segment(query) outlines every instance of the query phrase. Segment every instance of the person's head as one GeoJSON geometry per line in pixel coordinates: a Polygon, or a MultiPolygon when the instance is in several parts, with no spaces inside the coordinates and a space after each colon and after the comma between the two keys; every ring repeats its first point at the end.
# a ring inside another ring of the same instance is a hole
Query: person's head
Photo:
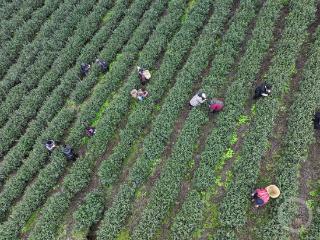
{"type": "Polygon", "coordinates": [[[206,94],[204,93],[200,93],[197,95],[203,99],[201,100],[206,100],[207,98],[206,94]]]}
{"type": "Polygon", "coordinates": [[[87,68],[90,69],[91,65],[89,64],[88,63],[87,68]]]}
{"type": "Polygon", "coordinates": [[[54,143],[54,141],[52,140],[48,140],[46,143],[46,144],[51,145],[55,144],[54,143]]]}

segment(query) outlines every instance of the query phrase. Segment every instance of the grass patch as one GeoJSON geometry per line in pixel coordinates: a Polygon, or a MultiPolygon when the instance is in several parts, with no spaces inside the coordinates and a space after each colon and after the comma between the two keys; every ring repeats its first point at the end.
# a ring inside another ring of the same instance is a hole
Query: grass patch
{"type": "Polygon", "coordinates": [[[130,237],[129,230],[127,229],[122,229],[117,238],[117,240],[128,240],[132,239],[130,237]]]}
{"type": "Polygon", "coordinates": [[[193,8],[197,1],[198,0],[190,0],[187,5],[187,9],[186,7],[185,12],[181,19],[182,23],[186,21],[188,17],[189,14],[193,8]]]}
{"type": "Polygon", "coordinates": [[[33,212],[31,216],[27,222],[22,229],[21,232],[23,234],[29,233],[31,231],[35,224],[35,222],[38,218],[38,216],[40,212],[41,209],[36,210],[34,213],[33,212]]]}
{"type": "Polygon", "coordinates": [[[87,238],[86,236],[87,232],[88,231],[82,230],[77,230],[79,231],[74,231],[72,235],[73,239],[82,240],[88,239],[87,238]]]}
{"type": "Polygon", "coordinates": [[[106,15],[102,18],[102,24],[106,24],[110,18],[111,18],[114,13],[113,11],[108,11],[106,15]]]}

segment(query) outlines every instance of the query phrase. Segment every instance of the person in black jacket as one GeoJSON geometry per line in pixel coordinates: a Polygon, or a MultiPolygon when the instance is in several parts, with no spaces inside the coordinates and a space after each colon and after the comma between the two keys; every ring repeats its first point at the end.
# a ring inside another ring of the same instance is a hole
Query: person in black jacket
{"type": "Polygon", "coordinates": [[[88,75],[90,68],[91,67],[90,64],[82,63],[80,67],[81,78],[82,77],[84,77],[88,75]]]}
{"type": "Polygon", "coordinates": [[[256,99],[260,98],[261,97],[265,97],[270,95],[271,93],[271,85],[270,85],[266,83],[262,83],[260,86],[256,87],[255,92],[255,94],[253,98],[256,99]]]}
{"type": "Polygon", "coordinates": [[[67,159],[67,160],[72,161],[74,161],[76,158],[76,156],[72,148],[68,145],[64,145],[63,148],[63,152],[67,159]]]}
{"type": "Polygon", "coordinates": [[[109,69],[109,67],[106,61],[100,59],[96,59],[96,63],[100,66],[101,71],[104,73],[108,71],[109,69]]]}
{"type": "Polygon", "coordinates": [[[314,129],[320,129],[320,112],[316,112],[315,114],[314,121],[314,129]]]}

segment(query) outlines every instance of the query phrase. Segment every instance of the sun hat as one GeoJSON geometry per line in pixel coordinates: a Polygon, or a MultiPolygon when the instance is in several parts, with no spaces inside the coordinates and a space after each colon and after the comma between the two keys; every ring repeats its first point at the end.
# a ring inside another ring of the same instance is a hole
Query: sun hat
{"type": "Polygon", "coordinates": [[[279,188],[275,185],[268,185],[270,186],[266,187],[266,189],[268,193],[271,198],[275,198],[279,197],[280,193],[280,192],[279,188]]]}

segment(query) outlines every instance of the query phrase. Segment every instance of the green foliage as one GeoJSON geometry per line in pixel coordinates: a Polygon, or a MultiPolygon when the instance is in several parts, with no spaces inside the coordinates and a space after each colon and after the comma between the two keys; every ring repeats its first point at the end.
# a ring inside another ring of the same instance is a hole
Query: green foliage
{"type": "Polygon", "coordinates": [[[129,234],[129,230],[125,229],[121,231],[116,239],[119,240],[129,240],[131,239],[129,234]]]}
{"type": "Polygon", "coordinates": [[[14,35],[14,33],[21,25],[32,17],[32,13],[37,9],[43,6],[44,2],[44,0],[40,1],[26,0],[28,1],[14,1],[13,0],[11,4],[5,4],[5,6],[1,6],[1,22],[0,41],[0,45],[1,47],[11,39],[14,35]],[[10,17],[8,16],[13,16],[12,18],[8,19],[10,17]],[[16,13],[14,12],[18,10],[16,13]]]}
{"type": "MultiPolygon", "coordinates": [[[[132,73],[131,80],[127,80],[129,85],[125,86],[125,89],[121,90],[115,101],[120,105],[110,104],[108,111],[116,114],[104,115],[97,126],[97,132],[94,138],[90,139],[88,143],[88,154],[83,158],[78,159],[78,160],[71,169],[64,182],[62,187],[68,192],[64,193],[67,200],[64,208],[60,213],[60,217],[70,202],[70,196],[71,196],[80,190],[87,184],[93,164],[97,157],[101,155],[105,150],[109,142],[105,140],[107,135],[113,134],[116,126],[122,119],[115,116],[126,113],[126,108],[121,108],[122,104],[127,104],[130,98],[128,92],[137,81],[136,73],[132,73]]],[[[155,13],[159,18],[161,11],[160,9],[165,9],[165,2],[157,1],[151,5],[151,9],[147,13],[147,17],[143,20],[141,24],[144,29],[138,28],[137,31],[140,31],[144,36],[148,36],[151,33],[145,30],[153,28],[144,26],[146,23],[153,25],[157,24],[157,18],[155,18],[155,13]]],[[[41,221],[36,224],[33,234],[36,236],[45,236],[44,229],[52,234],[57,230],[57,224],[51,224],[44,226],[41,221]]],[[[132,5],[132,8],[139,9],[140,11],[131,11],[141,15],[142,6],[144,7],[148,6],[147,1],[142,2],[138,1],[132,5]]],[[[80,127],[80,132],[83,128],[79,120],[79,125],[76,124],[70,133],[68,143],[71,139],[75,139],[75,136],[79,131],[78,127],[80,127]]],[[[126,69],[121,69],[120,67],[124,68],[124,65],[118,65],[118,73],[124,74],[126,69]]],[[[136,42],[132,42],[130,45],[133,52],[135,53],[137,44],[136,42]]],[[[110,83],[102,85],[100,89],[101,90],[110,88],[110,83]]],[[[101,99],[107,97],[103,95],[94,95],[92,99],[96,98],[101,99]]],[[[93,105],[86,105],[90,108],[88,113],[92,114],[93,105]]],[[[49,211],[45,211],[46,216],[48,219],[52,213],[49,211]]],[[[59,218],[51,218],[51,221],[58,222],[59,218]]],[[[128,64],[132,64],[132,60],[129,59],[128,64]]],[[[157,54],[153,57],[156,62],[157,54]]],[[[49,205],[49,208],[56,208],[54,206],[49,205]]],[[[131,54],[131,58],[135,56],[132,52],[131,54]]],[[[137,40],[141,40],[141,35],[140,38],[134,38],[137,40]]],[[[143,45],[143,41],[138,43],[143,45]]],[[[161,48],[156,50],[161,52],[161,48]]],[[[87,113],[86,111],[81,117],[87,113]]],[[[55,200],[52,204],[56,204],[55,200]]],[[[77,145],[77,140],[74,144],[77,145]]],[[[94,89],[98,92],[100,90],[94,89]]],[[[129,16],[127,20],[130,20],[129,16]]]]}
{"type": "MultiPolygon", "coordinates": [[[[127,189],[127,191],[121,191],[117,196],[115,203],[105,216],[98,233],[98,237],[103,239],[112,237],[117,235],[121,228],[121,226],[129,212],[133,204],[129,204],[134,194],[132,194],[145,180],[153,172],[155,160],[159,159],[165,147],[167,139],[172,131],[172,127],[181,110],[181,106],[187,101],[188,97],[192,94],[188,85],[192,84],[195,78],[205,66],[208,55],[208,51],[209,44],[205,44],[200,36],[199,43],[192,51],[183,69],[179,74],[174,86],[169,92],[161,111],[153,125],[152,132],[145,138],[144,145],[144,153],[142,157],[138,159],[130,174],[128,184],[125,184],[123,189],[127,189]],[[122,214],[114,214],[117,212],[122,214]]],[[[163,74],[158,84],[163,84],[165,79],[171,80],[170,74],[174,74],[175,68],[171,66],[175,61],[173,60],[178,59],[177,63],[182,62],[183,58],[183,53],[189,48],[194,37],[192,34],[196,35],[198,30],[202,26],[208,12],[210,3],[206,1],[207,6],[202,3],[195,6],[188,19],[193,24],[191,25],[186,22],[170,44],[173,49],[177,50],[178,46],[186,50],[173,52],[168,49],[164,57],[160,70],[163,74]],[[173,45],[177,40],[181,40],[173,45]],[[181,44],[185,42],[188,44],[181,44]]],[[[159,91],[150,91],[155,94],[163,92],[164,89],[159,88],[159,91]]],[[[185,159],[187,165],[189,159],[185,159]]],[[[193,143],[190,147],[193,149],[193,143]]],[[[156,96],[152,95],[150,98],[156,96]]]]}
{"type": "Polygon", "coordinates": [[[54,86],[54,80],[50,89],[47,80],[48,79],[41,80],[44,74],[50,69],[51,65],[58,56],[72,34],[77,25],[82,18],[84,14],[90,11],[94,4],[90,1],[82,1],[70,0],[63,3],[60,7],[43,26],[35,39],[22,50],[16,63],[8,72],[2,81],[1,88],[6,95],[1,97],[5,99],[0,106],[0,123],[1,125],[5,124],[7,120],[21,104],[21,102],[30,91],[38,85],[46,85],[49,89],[46,90],[50,91],[54,86]],[[17,80],[17,85],[13,86],[17,80]],[[59,40],[59,44],[55,43],[59,40]]]}
{"type": "Polygon", "coordinates": [[[239,118],[238,123],[238,125],[243,125],[247,123],[250,119],[249,117],[245,115],[241,115],[239,118]]]}
{"type": "MultiPolygon", "coordinates": [[[[186,24],[186,27],[182,27],[182,30],[177,34],[168,47],[166,54],[164,55],[163,64],[153,78],[148,90],[153,94],[135,109],[128,119],[127,127],[120,132],[121,141],[110,158],[102,163],[99,173],[103,184],[112,184],[118,177],[123,161],[128,154],[129,148],[136,139],[136,129],[140,129],[149,122],[153,107],[155,103],[154,100],[159,99],[163,96],[170,85],[170,80],[174,75],[175,69],[183,59],[183,54],[190,45],[196,33],[196,27],[191,27],[186,24]],[[177,48],[177,44],[180,43],[185,42],[185,44],[181,44],[181,50],[177,48]],[[175,55],[171,55],[174,48],[176,51],[175,55]],[[187,34],[186,36],[182,34],[187,34]]],[[[151,63],[156,61],[155,57],[153,59],[149,56],[157,56],[160,52],[159,44],[165,44],[165,36],[169,34],[171,29],[177,29],[177,22],[178,22],[183,10],[182,2],[177,3],[173,2],[172,7],[169,6],[169,11],[168,18],[161,25],[161,29],[159,26],[159,31],[156,35],[157,39],[151,38],[155,40],[145,47],[141,54],[143,61],[143,65],[151,66],[151,63]],[[151,52],[155,52],[155,54],[148,54],[151,52]]],[[[136,78],[136,74],[133,74],[130,78],[136,78]]],[[[160,158],[154,157],[153,162],[160,158]]]]}
{"type": "MultiPolygon", "coordinates": [[[[75,112],[67,109],[62,109],[55,119],[49,124],[47,131],[43,132],[29,156],[26,160],[24,160],[23,165],[19,168],[14,177],[10,178],[5,184],[0,195],[0,202],[1,206],[0,212],[2,217],[5,217],[7,212],[10,208],[13,202],[16,198],[22,194],[24,189],[28,183],[27,180],[32,178],[37,170],[41,169],[47,162],[48,158],[48,152],[45,148],[43,144],[45,140],[50,138],[59,139],[64,135],[64,131],[70,126],[75,116],[75,112]]],[[[2,179],[7,176],[19,165],[21,164],[22,159],[12,159],[12,161],[8,161],[3,164],[0,172],[2,179]]],[[[64,164],[56,166],[57,168],[66,166],[64,164]]],[[[50,169],[56,172],[58,172],[56,168],[50,169]]],[[[46,188],[46,192],[50,189],[46,188]]],[[[47,188],[49,183],[46,183],[47,188]]],[[[38,201],[40,201],[40,197],[38,201]]]]}
{"type": "MultiPolygon", "coordinates": [[[[289,79],[297,73],[295,60],[302,42],[306,39],[306,29],[315,10],[314,3],[284,0],[267,0],[257,16],[257,0],[241,0],[233,17],[229,12],[234,0],[177,0],[95,1],[75,0],[55,1],[43,0],[10,1],[0,0],[0,21],[3,26],[0,30],[0,75],[1,79],[0,100],[0,167],[0,238],[11,240],[31,231],[30,239],[65,239],[68,225],[61,223],[75,196],[87,186],[93,174],[99,174],[99,187],[88,194],[73,215],[75,226],[72,237],[84,239],[91,226],[102,219],[97,239],[151,239],[159,237],[161,224],[168,224],[183,181],[191,179],[195,162],[189,157],[199,150],[198,140],[201,128],[209,120],[204,109],[196,108],[190,110],[168,160],[162,156],[176,121],[192,93],[192,86],[196,84],[211,58],[215,56],[208,77],[204,78],[201,88],[213,96],[221,96],[227,87],[224,114],[218,114],[212,134],[207,138],[207,144],[186,199],[171,228],[171,239],[201,238],[205,228],[219,228],[215,236],[207,235],[211,239],[236,239],[235,228],[243,226],[248,216],[248,192],[256,182],[261,158],[268,147],[268,137],[281,106],[279,99],[289,91],[289,79]],[[283,6],[289,4],[292,9],[286,21],[286,30],[277,46],[271,67],[263,79],[273,84],[275,98],[259,100],[252,107],[250,116],[244,115],[243,111],[260,65],[272,39],[275,22],[283,6]],[[86,147],[86,153],[69,167],[60,148],[49,155],[42,143],[48,138],[65,141],[76,149],[86,147]],[[106,197],[111,197],[113,186],[119,179],[125,161],[131,161],[141,139],[151,123],[151,129],[125,182],[120,187],[111,207],[105,212],[106,197]],[[148,85],[149,97],[141,102],[133,101],[128,92],[139,85],[135,64],[148,68],[152,73],[152,80],[148,85]],[[237,128],[252,121],[250,128],[233,168],[226,173],[226,181],[218,174],[228,159],[235,158],[232,146],[238,142],[237,128]],[[78,82],[79,63],[92,62],[97,56],[110,63],[110,71],[103,75],[94,64],[85,80],[78,82]],[[134,201],[144,198],[149,201],[133,231],[124,226],[132,210],[134,201]],[[254,30],[239,65],[236,77],[230,78],[230,71],[242,49],[249,25],[256,15],[254,30]],[[143,185],[155,171],[160,162],[165,162],[160,177],[149,193],[143,185]],[[219,187],[226,189],[228,193],[219,206],[211,203],[213,195],[217,193],[219,187]],[[97,132],[93,138],[84,137],[84,122],[96,127],[97,132]],[[101,159],[112,141],[117,143],[107,159],[101,159]],[[103,161],[97,173],[92,173],[98,159],[103,161]],[[208,12],[214,14],[208,20],[208,12]],[[120,125],[125,127],[116,133],[120,125]],[[65,172],[64,181],[59,181],[65,172]]],[[[286,197],[297,195],[297,174],[300,166],[306,159],[309,146],[314,140],[310,118],[319,99],[318,66],[320,40],[316,41],[301,84],[301,88],[291,108],[284,153],[276,159],[277,183],[281,188],[282,196],[273,203],[275,207],[269,214],[273,218],[258,230],[266,234],[265,239],[279,239],[288,235],[281,230],[282,224],[290,224],[297,207],[280,209],[286,197]],[[311,104],[301,109],[302,100],[311,104]]],[[[316,215],[309,229],[303,229],[303,237],[314,240],[319,232],[320,218],[316,215]]],[[[314,212],[318,210],[318,190],[310,193],[313,197],[308,203],[314,212]]]]}
{"type": "Polygon", "coordinates": [[[32,214],[28,221],[27,222],[21,230],[22,235],[23,233],[27,233],[30,232],[30,231],[34,225],[34,224],[36,220],[39,216],[40,209],[37,210],[33,213],[32,214]]]}
{"type": "Polygon", "coordinates": [[[230,145],[233,145],[237,143],[238,139],[237,133],[233,133],[230,140],[230,145]]]}
{"type": "MultiPolygon", "coordinates": [[[[32,14],[32,18],[25,22],[14,34],[11,40],[6,42],[1,48],[0,53],[0,63],[1,61],[0,70],[0,78],[2,78],[6,72],[9,66],[14,63],[15,59],[19,52],[26,42],[31,42],[35,35],[39,30],[42,25],[41,23],[45,20],[50,17],[50,16],[59,6],[64,1],[60,0],[55,1],[45,1],[43,6],[38,9],[35,9],[39,6],[39,1],[27,1],[31,7],[31,12],[34,7],[35,11],[32,14]]],[[[24,9],[28,9],[28,4],[24,9]]],[[[41,6],[41,1],[40,5],[41,6]]]]}
{"type": "MultiPolygon", "coordinates": [[[[26,96],[22,93],[19,98],[18,96],[19,102],[23,96],[23,101],[17,110],[11,109],[11,117],[0,131],[0,155],[7,151],[15,140],[23,134],[28,123],[31,120],[37,116],[37,122],[42,121],[42,130],[45,126],[45,123],[51,119],[63,106],[68,96],[78,82],[77,76],[78,74],[78,68],[69,69],[70,65],[78,55],[82,49],[83,45],[87,42],[98,27],[99,26],[83,29],[83,25],[85,25],[89,22],[94,22],[98,23],[100,19],[98,12],[108,7],[108,3],[104,2],[96,6],[95,10],[87,17],[82,18],[82,21],[77,25],[77,29],[74,36],[70,39],[62,54],[54,61],[50,71],[46,73],[39,83],[38,87],[29,92],[26,96]],[[48,96],[48,92],[53,91],[53,92],[48,96]],[[64,74],[65,74],[64,78],[59,78],[64,74]],[[61,84],[57,86],[58,82],[61,84]]],[[[26,79],[25,84],[30,84],[31,80],[29,79],[37,79],[37,75],[33,75],[26,79]]],[[[98,44],[92,41],[92,45],[98,44]]],[[[22,85],[16,86],[21,89],[22,85]]],[[[41,61],[46,62],[42,57],[41,61]]]]}
{"type": "MultiPolygon", "coordinates": [[[[224,214],[220,217],[222,224],[231,228],[239,227],[244,225],[246,221],[246,211],[250,202],[248,195],[254,186],[259,173],[259,163],[266,151],[268,140],[275,120],[280,106],[279,102],[274,98],[268,98],[260,101],[256,108],[257,113],[255,118],[244,142],[240,153],[241,159],[234,164],[234,178],[222,203],[220,209],[224,214]]],[[[312,20],[315,9],[314,2],[309,2],[308,4],[294,1],[291,12],[287,19],[286,26],[267,75],[266,81],[272,84],[274,89],[273,95],[281,97],[284,94],[288,81],[292,75],[292,64],[294,64],[302,44],[306,38],[306,31],[308,26],[312,20]]],[[[286,169],[290,168],[291,163],[296,164],[301,155],[294,151],[300,144],[296,142],[292,144],[293,148],[286,152],[286,169]]],[[[291,172],[285,178],[292,191],[297,188],[298,184],[293,184],[296,175],[291,172]]],[[[276,239],[280,231],[278,227],[269,227],[270,231],[275,234],[264,234],[266,239],[276,239]]],[[[281,214],[281,222],[284,226],[288,221],[286,214],[281,214]]],[[[282,189],[283,182],[278,180],[275,183],[282,189]]],[[[293,212],[294,208],[288,207],[288,212],[293,212]]],[[[281,237],[283,237],[288,233],[282,232],[281,237]]],[[[300,127],[294,129],[301,131],[300,127]]],[[[293,169],[298,168],[296,165],[293,169]]],[[[279,202],[283,198],[279,198],[279,202]]],[[[286,195],[282,193],[283,197],[286,195]]]]}
{"type": "MultiPolygon", "coordinates": [[[[300,169],[299,165],[303,165],[308,158],[308,153],[310,146],[315,140],[312,118],[313,119],[315,110],[318,106],[320,98],[318,93],[320,84],[318,80],[320,75],[319,69],[315,67],[319,64],[320,50],[320,32],[318,28],[315,42],[310,50],[311,55],[306,63],[303,73],[299,88],[299,92],[295,93],[294,103],[290,106],[288,124],[288,129],[285,138],[285,147],[282,155],[276,164],[276,179],[277,183],[281,188],[281,196],[276,202],[276,207],[272,214],[271,218],[267,225],[259,230],[266,232],[269,237],[264,239],[272,239],[278,234],[283,236],[287,236],[287,232],[283,228],[283,224],[291,224],[297,212],[297,208],[296,203],[292,203],[288,209],[282,207],[288,197],[293,198],[300,196],[298,191],[299,181],[298,174],[300,173],[300,169]],[[301,107],[301,100],[308,102],[308,106],[301,107]],[[280,214],[282,219],[277,219],[280,214]],[[276,229],[276,232],[270,229],[276,229]]],[[[320,237],[319,232],[319,214],[315,212],[312,219],[312,224],[305,229],[301,229],[305,238],[301,239],[316,239],[320,237]]],[[[315,202],[311,199],[305,203],[307,207],[312,207],[313,211],[317,211],[318,201],[317,197],[315,202]]],[[[319,191],[314,191],[310,193],[311,197],[319,195],[319,191]]]]}
{"type": "MultiPolygon", "coordinates": [[[[251,40],[249,40],[247,49],[239,64],[238,73],[235,77],[236,81],[230,84],[227,90],[225,100],[226,106],[222,114],[217,117],[216,128],[213,129],[201,158],[200,166],[196,172],[193,189],[204,195],[209,191],[215,178],[215,173],[214,168],[222,158],[225,151],[229,146],[232,135],[237,129],[237,121],[241,115],[241,111],[238,109],[243,109],[251,91],[247,91],[252,88],[252,83],[248,79],[254,81],[255,76],[258,72],[264,55],[267,51],[271,40],[273,36],[273,29],[280,12],[282,5],[280,1],[275,1],[271,0],[266,2],[264,9],[262,9],[256,22],[256,26],[253,31],[251,40]]],[[[181,235],[182,239],[186,238],[196,229],[200,227],[201,218],[195,218],[187,212],[182,211],[177,214],[171,233],[174,237],[175,235],[178,240],[181,235]],[[184,221],[189,223],[185,228],[183,225],[184,221]],[[183,226],[180,230],[175,226],[183,226]]],[[[188,196],[182,208],[188,210],[187,206],[194,204],[192,199],[188,196]]],[[[197,208],[198,216],[203,216],[204,208],[197,208]]],[[[223,59],[229,59],[224,57],[224,51],[221,55],[223,59]]],[[[220,81],[227,81],[223,77],[220,81]]]]}
{"type": "Polygon", "coordinates": [[[76,229],[77,231],[82,230],[88,230],[92,223],[94,223],[102,215],[104,207],[104,200],[102,192],[97,191],[93,191],[87,195],[84,201],[81,205],[79,209],[73,214],[73,217],[76,223],[76,229]]]}
{"type": "MultiPolygon", "coordinates": [[[[150,173],[153,165],[153,161],[161,154],[165,146],[166,139],[169,137],[172,127],[177,116],[177,106],[182,105],[187,99],[181,95],[186,91],[190,77],[195,75],[205,67],[205,59],[209,58],[210,53],[209,49],[214,50],[214,43],[210,42],[206,35],[213,31],[213,29],[219,29],[223,23],[223,19],[227,14],[220,4],[219,14],[213,16],[209,21],[208,25],[201,36],[197,45],[192,51],[190,56],[186,64],[179,75],[175,85],[168,95],[168,100],[172,99],[172,101],[165,102],[160,113],[153,126],[153,130],[146,139],[144,147],[145,151],[144,155],[133,168],[129,180],[134,185],[129,189],[134,191],[134,186],[142,184],[150,173]],[[179,95],[173,94],[179,92],[179,95]],[[185,100],[181,102],[180,98],[185,100]],[[161,125],[161,129],[157,127],[161,125]]],[[[189,116],[183,129],[191,128],[187,131],[187,136],[182,132],[176,144],[171,158],[166,165],[160,178],[151,194],[150,202],[143,214],[142,218],[133,234],[133,238],[152,238],[156,232],[157,227],[165,217],[179,191],[179,184],[182,180],[188,166],[188,159],[193,150],[193,143],[196,138],[195,132],[201,125],[201,121],[199,121],[200,112],[195,113],[196,108],[189,116]],[[181,140],[185,144],[180,144],[181,140]]],[[[113,236],[115,227],[119,228],[124,219],[117,216],[113,213],[121,211],[122,214],[127,214],[128,206],[123,207],[120,201],[116,201],[116,203],[106,215],[104,220],[106,223],[100,227],[101,238],[109,238],[113,236]]],[[[231,2],[226,2],[223,6],[227,8],[231,2]]],[[[117,196],[123,201],[122,195],[117,196]]],[[[210,79],[205,83],[210,83],[210,79]]],[[[130,199],[125,200],[130,202],[130,199]]],[[[193,93],[189,92],[189,95],[193,93]]]]}

